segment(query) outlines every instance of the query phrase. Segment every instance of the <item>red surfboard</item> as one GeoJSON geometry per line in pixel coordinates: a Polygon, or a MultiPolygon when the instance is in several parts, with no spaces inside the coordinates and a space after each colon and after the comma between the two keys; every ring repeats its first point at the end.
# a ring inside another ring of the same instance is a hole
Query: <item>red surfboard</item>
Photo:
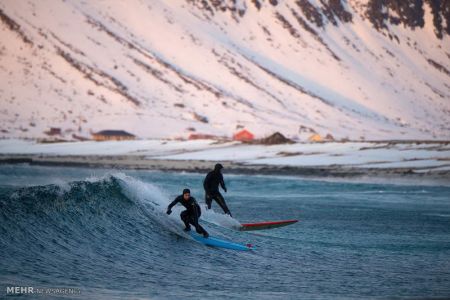
{"type": "Polygon", "coordinates": [[[244,231],[261,230],[277,228],[289,225],[298,222],[298,220],[284,220],[280,221],[261,222],[255,223],[245,223],[241,224],[240,231],[244,231]]]}

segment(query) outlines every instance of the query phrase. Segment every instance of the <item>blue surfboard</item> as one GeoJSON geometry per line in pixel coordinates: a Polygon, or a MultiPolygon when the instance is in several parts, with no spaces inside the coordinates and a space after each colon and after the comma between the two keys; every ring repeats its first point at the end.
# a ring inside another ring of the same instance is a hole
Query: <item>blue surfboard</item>
{"type": "Polygon", "coordinates": [[[244,245],[224,240],[209,236],[208,238],[204,238],[204,237],[196,233],[191,231],[190,234],[195,240],[205,245],[215,247],[230,249],[235,250],[246,251],[253,250],[253,246],[250,244],[244,245]]]}

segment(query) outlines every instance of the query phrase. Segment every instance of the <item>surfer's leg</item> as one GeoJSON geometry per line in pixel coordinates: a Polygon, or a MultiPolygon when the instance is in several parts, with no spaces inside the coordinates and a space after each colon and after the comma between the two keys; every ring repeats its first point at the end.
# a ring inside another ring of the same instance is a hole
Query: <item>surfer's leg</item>
{"type": "Polygon", "coordinates": [[[197,233],[202,234],[203,234],[204,237],[208,237],[209,235],[205,229],[198,223],[198,218],[194,217],[196,216],[191,216],[190,218],[190,222],[195,228],[197,233]]]}
{"type": "Polygon", "coordinates": [[[223,210],[225,213],[231,216],[232,216],[231,213],[228,208],[223,197],[220,193],[218,193],[214,195],[214,198],[215,200],[223,210]]]}
{"type": "Polygon", "coordinates": [[[181,212],[180,216],[185,225],[185,230],[188,231],[190,230],[189,219],[189,215],[186,209],[185,211],[181,212]]]}
{"type": "Polygon", "coordinates": [[[207,207],[207,209],[211,209],[212,199],[211,195],[207,193],[205,193],[205,200],[207,207]]]}

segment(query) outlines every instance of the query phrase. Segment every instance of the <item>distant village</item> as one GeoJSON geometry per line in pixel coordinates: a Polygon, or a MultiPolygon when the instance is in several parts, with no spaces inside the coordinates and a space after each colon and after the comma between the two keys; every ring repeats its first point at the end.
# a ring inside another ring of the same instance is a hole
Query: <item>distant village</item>
{"type": "MultiPolygon", "coordinates": [[[[252,132],[244,128],[243,128],[233,134],[231,138],[222,136],[218,136],[210,134],[194,133],[189,134],[187,138],[177,138],[180,140],[196,140],[207,139],[221,141],[236,141],[253,144],[265,144],[269,145],[273,144],[294,143],[295,141],[287,138],[279,132],[276,132],[264,138],[256,138],[252,132]]],[[[139,139],[135,135],[124,130],[107,129],[109,130],[103,130],[91,133],[91,137],[80,136],[76,134],[72,134],[72,140],[81,141],[117,141],[134,140],[139,139]]],[[[38,141],[44,143],[62,142],[67,141],[63,136],[61,128],[53,127],[44,133],[49,137],[38,141]]],[[[308,139],[308,142],[330,142],[335,140],[333,136],[329,134],[324,137],[312,131],[308,139]]]]}

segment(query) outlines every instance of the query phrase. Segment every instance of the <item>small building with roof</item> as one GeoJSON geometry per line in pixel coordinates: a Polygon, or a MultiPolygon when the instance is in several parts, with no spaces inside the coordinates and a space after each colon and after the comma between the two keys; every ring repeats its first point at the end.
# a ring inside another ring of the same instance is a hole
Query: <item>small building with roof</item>
{"type": "Polygon", "coordinates": [[[189,135],[188,139],[191,140],[209,139],[214,140],[218,140],[219,138],[218,136],[210,134],[197,133],[193,133],[189,135]]]}
{"type": "Polygon", "coordinates": [[[322,136],[321,136],[318,134],[314,134],[310,136],[308,140],[310,142],[323,142],[323,140],[322,136]]]}
{"type": "Polygon", "coordinates": [[[291,144],[295,142],[287,138],[282,134],[279,132],[275,132],[275,133],[267,137],[257,140],[257,143],[267,145],[286,144],[291,144]]]}
{"type": "Polygon", "coordinates": [[[245,129],[242,130],[238,132],[233,135],[233,140],[237,141],[248,142],[253,141],[254,139],[254,135],[249,131],[245,129]]]}
{"type": "Polygon", "coordinates": [[[44,132],[46,134],[50,136],[61,135],[62,133],[61,128],[55,127],[51,127],[49,130],[44,132]]]}
{"type": "Polygon", "coordinates": [[[103,130],[92,134],[94,140],[97,141],[105,141],[114,140],[118,141],[123,140],[135,140],[136,136],[130,133],[123,130],[103,130]]]}

